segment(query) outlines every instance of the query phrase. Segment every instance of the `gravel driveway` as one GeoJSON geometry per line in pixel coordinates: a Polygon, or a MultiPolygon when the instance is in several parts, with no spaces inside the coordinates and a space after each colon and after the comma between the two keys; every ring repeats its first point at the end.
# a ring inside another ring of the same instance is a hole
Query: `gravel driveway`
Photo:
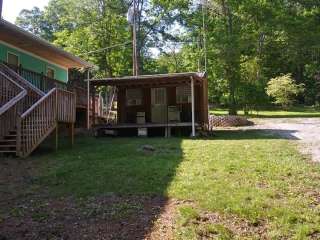
{"type": "Polygon", "coordinates": [[[269,118],[267,119],[257,119],[253,121],[257,124],[251,127],[247,127],[246,129],[264,129],[271,132],[279,135],[285,138],[298,140],[301,144],[300,145],[300,151],[304,154],[311,154],[313,161],[320,162],[320,118],[269,118]]]}

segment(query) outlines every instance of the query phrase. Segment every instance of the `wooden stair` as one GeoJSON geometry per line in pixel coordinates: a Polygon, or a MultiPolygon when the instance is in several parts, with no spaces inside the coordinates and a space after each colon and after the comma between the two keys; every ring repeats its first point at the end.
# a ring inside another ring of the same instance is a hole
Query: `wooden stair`
{"type": "Polygon", "coordinates": [[[17,152],[17,148],[16,150],[17,144],[17,135],[16,130],[15,130],[8,132],[8,135],[4,136],[0,141],[0,154],[16,154],[17,152]]]}
{"type": "Polygon", "coordinates": [[[49,92],[45,93],[33,86],[25,79],[20,76],[5,65],[0,64],[0,91],[1,95],[0,104],[0,154],[14,154],[21,157],[27,157],[44,141],[57,126],[59,122],[74,124],[75,120],[76,101],[74,93],[66,91],[62,89],[52,88],[49,92]]]}

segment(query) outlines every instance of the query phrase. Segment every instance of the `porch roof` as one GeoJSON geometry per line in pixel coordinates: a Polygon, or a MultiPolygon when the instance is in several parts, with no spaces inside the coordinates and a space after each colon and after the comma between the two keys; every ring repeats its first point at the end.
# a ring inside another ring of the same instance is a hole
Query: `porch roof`
{"type": "Polygon", "coordinates": [[[206,73],[190,72],[185,73],[160,74],[150,75],[128,76],[123,77],[119,77],[100,79],[90,79],[89,81],[91,85],[96,86],[112,86],[125,87],[146,86],[155,86],[174,85],[189,84],[192,77],[194,80],[195,84],[201,84],[206,78],[206,73]]]}
{"type": "Polygon", "coordinates": [[[43,39],[38,37],[31,33],[26,31],[7,21],[3,19],[0,19],[0,41],[8,44],[38,56],[54,63],[62,66],[66,68],[84,68],[93,67],[93,64],[85,61],[80,58],[69,53],[57,47],[43,39]]]}

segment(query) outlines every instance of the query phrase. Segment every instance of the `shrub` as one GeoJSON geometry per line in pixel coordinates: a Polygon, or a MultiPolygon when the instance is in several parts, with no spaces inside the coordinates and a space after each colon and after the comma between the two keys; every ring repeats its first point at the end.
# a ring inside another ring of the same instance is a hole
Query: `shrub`
{"type": "Polygon", "coordinates": [[[291,74],[288,74],[281,76],[271,79],[268,83],[266,90],[267,95],[274,98],[275,102],[273,103],[279,104],[283,107],[286,108],[292,105],[294,101],[298,94],[302,93],[304,90],[304,84],[296,84],[295,80],[292,78],[291,74]]]}

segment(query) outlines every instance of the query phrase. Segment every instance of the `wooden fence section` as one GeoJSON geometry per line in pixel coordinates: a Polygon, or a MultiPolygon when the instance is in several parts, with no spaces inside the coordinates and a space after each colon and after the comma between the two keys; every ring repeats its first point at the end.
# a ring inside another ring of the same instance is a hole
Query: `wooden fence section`
{"type": "Polygon", "coordinates": [[[0,88],[1,96],[0,117],[0,139],[7,135],[10,131],[15,129],[16,124],[16,120],[21,109],[22,100],[28,93],[21,87],[10,79],[0,72],[0,88]]]}
{"type": "Polygon", "coordinates": [[[87,89],[81,87],[75,86],[74,86],[69,90],[71,90],[76,94],[77,102],[77,107],[82,108],[87,108],[87,89]]]}
{"type": "Polygon", "coordinates": [[[9,65],[8,63],[4,62],[0,63],[0,70],[5,71],[6,74],[10,74],[12,78],[16,78],[20,77],[20,78],[24,79],[25,83],[20,85],[26,88],[26,84],[30,86],[42,96],[46,93],[50,91],[51,89],[56,88],[70,91],[76,93],[77,104],[76,102],[78,108],[87,108],[87,89],[80,84],[82,83],[78,82],[69,83],[67,84],[62,82],[55,79],[50,78],[46,76],[42,73],[39,73],[23,68],[20,66],[9,65]]]}
{"type": "Polygon", "coordinates": [[[28,156],[31,152],[35,150],[42,141],[49,136],[52,131],[57,127],[58,122],[75,123],[75,97],[73,93],[58,89],[55,88],[50,91],[44,96],[35,104],[29,109],[18,119],[17,128],[17,152],[18,156],[23,157],[28,156]]]}
{"type": "Polygon", "coordinates": [[[19,75],[21,76],[30,82],[35,86],[44,92],[48,93],[51,89],[56,88],[63,89],[67,89],[67,84],[64,83],[54,79],[48,77],[43,74],[39,74],[39,73],[19,67],[18,70],[19,75]]]}
{"type": "Polygon", "coordinates": [[[67,91],[59,89],[56,90],[57,98],[57,116],[58,122],[71,123],[75,123],[76,119],[76,96],[74,93],[67,91]]]}

